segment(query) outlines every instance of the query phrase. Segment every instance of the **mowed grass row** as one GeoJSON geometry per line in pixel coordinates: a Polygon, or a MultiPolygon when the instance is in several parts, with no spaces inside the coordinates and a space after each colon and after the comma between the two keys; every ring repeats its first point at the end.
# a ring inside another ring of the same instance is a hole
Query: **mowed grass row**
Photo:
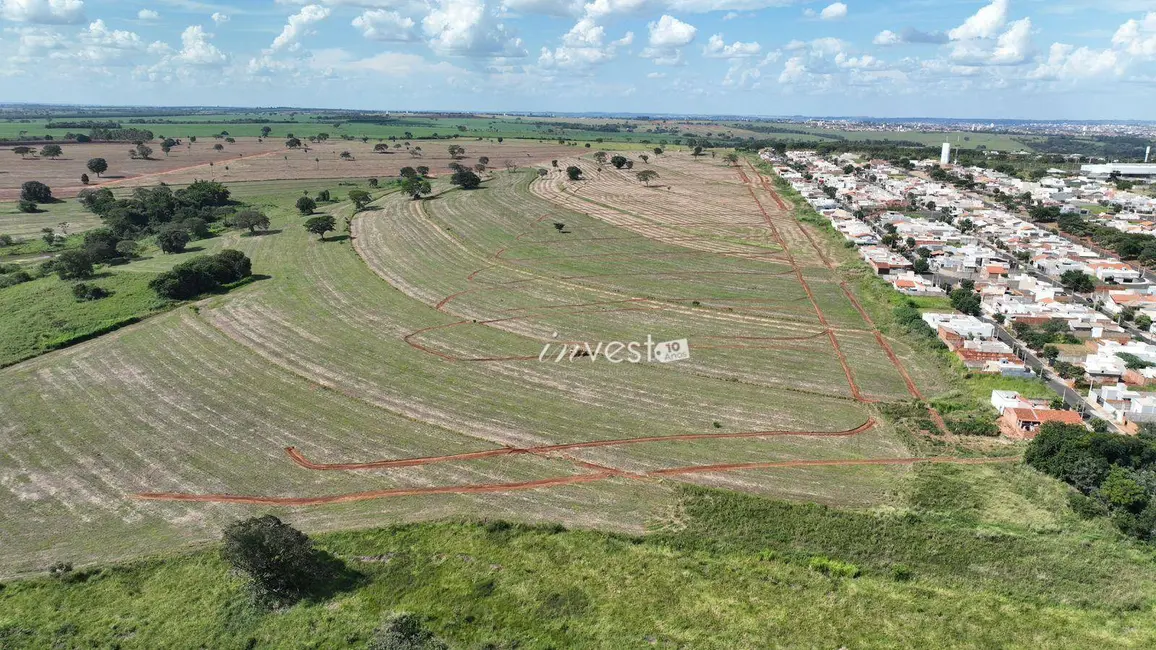
{"type": "MultiPolygon", "coordinates": [[[[735,303],[734,312],[692,306],[694,297],[679,302],[663,302],[662,294],[652,302],[635,301],[652,293],[630,290],[635,258],[589,260],[581,278],[564,280],[553,275],[553,269],[537,273],[538,261],[549,262],[545,254],[517,267],[523,279],[507,286],[462,282],[460,291],[445,295],[419,289],[426,284],[411,277],[418,273],[434,282],[443,281],[442,269],[453,268],[456,260],[474,250],[473,233],[487,246],[504,247],[500,232],[502,220],[511,214],[542,212],[543,206],[521,207],[525,179],[502,174],[483,190],[443,193],[419,212],[393,216],[387,203],[383,212],[366,214],[359,231],[360,247],[372,265],[415,296],[429,302],[453,295],[444,310],[521,336],[508,338],[509,345],[470,349],[480,341],[501,341],[483,331],[488,325],[468,323],[423,333],[414,339],[438,351],[466,358],[536,356],[545,343],[589,340],[594,348],[597,341],[644,341],[647,333],[657,341],[688,336],[707,353],[682,366],[718,378],[736,378],[823,393],[832,389],[831,377],[841,373],[836,356],[825,337],[803,342],[786,340],[804,335],[821,336],[821,329],[802,331],[794,324],[765,321],[758,303],[743,302],[775,290],[753,279],[745,280],[750,289],[735,303]],[[627,294],[593,288],[600,272],[622,284],[627,294]],[[425,230],[421,245],[408,246],[407,235],[425,230]],[[441,249],[423,242],[440,239],[444,242],[441,249]],[[446,259],[438,258],[437,250],[448,250],[446,259]],[[449,240],[444,231],[452,231],[458,239],[449,240]],[[392,261],[406,259],[403,269],[392,261]]],[[[703,299],[710,295],[711,278],[732,279],[709,271],[700,282],[703,299]]],[[[521,243],[513,240],[517,233],[506,232],[504,240],[510,251],[521,251],[521,243]]],[[[754,264],[745,263],[747,278],[765,278],[754,264]]],[[[702,263],[721,259],[724,269],[743,262],[715,255],[702,263]]],[[[684,290],[681,276],[667,280],[667,289],[684,290]]],[[[479,252],[472,258],[478,263],[498,263],[479,252]]],[[[656,241],[652,245],[666,251],[679,249],[656,241]]],[[[850,395],[846,382],[832,394],[850,395]]],[[[794,299],[791,305],[795,318],[802,300],[794,299]]],[[[557,219],[575,216],[556,212],[557,219]]],[[[679,267],[672,263],[668,267],[673,274],[679,267]]]]}

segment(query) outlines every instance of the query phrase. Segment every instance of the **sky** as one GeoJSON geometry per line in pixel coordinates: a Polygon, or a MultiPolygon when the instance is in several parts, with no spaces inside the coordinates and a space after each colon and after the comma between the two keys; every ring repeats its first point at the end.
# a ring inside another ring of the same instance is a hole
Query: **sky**
{"type": "Polygon", "coordinates": [[[6,101],[130,105],[287,106],[376,110],[526,111],[701,114],[1056,119],[1156,119],[1156,0],[846,0],[810,2],[786,0],[219,0],[0,0],[0,99],[6,101]]]}

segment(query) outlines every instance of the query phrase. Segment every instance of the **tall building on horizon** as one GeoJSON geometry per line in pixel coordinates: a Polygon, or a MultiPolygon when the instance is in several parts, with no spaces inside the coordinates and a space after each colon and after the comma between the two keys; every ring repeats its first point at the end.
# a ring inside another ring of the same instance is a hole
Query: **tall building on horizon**
{"type": "Polygon", "coordinates": [[[951,148],[949,142],[944,142],[942,146],[940,158],[940,164],[945,165],[949,164],[950,160],[950,152],[951,148]]]}

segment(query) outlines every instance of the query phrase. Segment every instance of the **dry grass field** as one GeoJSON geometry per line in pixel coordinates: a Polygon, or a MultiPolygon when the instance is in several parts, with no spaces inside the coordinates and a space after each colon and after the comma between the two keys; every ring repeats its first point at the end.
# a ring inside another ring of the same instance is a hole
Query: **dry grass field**
{"type": "MultiPolygon", "coordinates": [[[[254,150],[222,176],[237,196],[274,216],[273,233],[252,237],[233,233],[206,241],[206,253],[225,247],[243,250],[266,279],[73,347],[0,370],[0,576],[36,571],[61,558],[77,563],[133,556],[214,538],[225,520],[270,509],[307,530],[343,529],[467,514],[637,532],[670,516],[676,483],[686,481],[781,497],[861,508],[892,505],[915,460],[876,404],[934,395],[948,388],[907,346],[881,335],[838,272],[842,254],[798,221],[753,170],[674,153],[622,172],[573,155],[575,148],[464,144],[468,156],[488,155],[496,168],[478,190],[463,191],[438,180],[433,196],[419,202],[388,191],[354,219],[352,233],[320,241],[305,231],[291,206],[303,184],[270,179],[309,176],[313,153],[254,150]],[[544,344],[645,340],[688,338],[692,356],[676,363],[610,363],[604,360],[538,361],[544,344]],[[582,166],[586,179],[573,183],[549,164],[582,166]],[[646,166],[661,175],[648,189],[632,175],[646,166]],[[517,171],[506,172],[502,161],[524,158],[517,171]]],[[[376,154],[343,142],[358,160],[324,162],[318,174],[387,177],[400,166],[420,162],[440,172],[450,160],[439,150],[417,160],[403,154],[376,154]]],[[[188,170],[174,152],[167,183],[202,177],[205,167],[188,170]]],[[[182,255],[141,262],[143,272],[162,270],[182,255]]],[[[326,208],[342,221],[352,210],[343,202],[326,208]]],[[[163,179],[142,175],[112,182],[148,184],[163,179]]]]}
{"type": "Polygon", "coordinates": [[[235,143],[200,137],[196,143],[185,141],[165,156],[154,141],[154,154],[150,160],[129,158],[130,143],[67,143],[62,145],[64,155],[54,160],[9,154],[0,158],[0,201],[18,199],[20,185],[26,180],[40,180],[51,187],[56,198],[72,198],[84,187],[79,178],[86,173],[90,176],[90,187],[137,187],[166,183],[180,186],[198,179],[209,179],[229,183],[262,180],[322,179],[368,177],[393,178],[403,166],[426,165],[434,175],[446,172],[451,159],[447,149],[450,144],[458,144],[467,150],[460,162],[472,167],[482,155],[490,158],[490,165],[503,169],[507,160],[521,165],[574,153],[575,147],[511,142],[500,145],[489,141],[470,139],[412,141],[411,146],[421,149],[419,156],[412,155],[403,142],[385,142],[392,147],[387,153],[374,152],[375,142],[331,140],[294,149],[286,148],[284,139],[272,137],[261,142],[258,138],[237,138],[235,143]],[[107,159],[110,168],[100,178],[86,169],[87,160],[98,157],[107,159]],[[350,152],[352,159],[341,159],[342,152],[350,152]],[[214,144],[222,144],[223,151],[214,150],[214,144]]]}

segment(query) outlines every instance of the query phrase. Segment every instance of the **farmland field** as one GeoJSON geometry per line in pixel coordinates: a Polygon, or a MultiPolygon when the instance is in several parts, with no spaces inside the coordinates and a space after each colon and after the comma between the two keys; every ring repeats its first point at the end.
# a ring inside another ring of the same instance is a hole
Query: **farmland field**
{"type": "MultiPolygon", "coordinates": [[[[534,164],[490,173],[481,189],[465,192],[436,180],[434,196],[418,202],[388,191],[353,221],[352,233],[321,241],[305,232],[291,206],[302,188],[343,190],[323,181],[232,182],[235,196],[275,217],[270,235],[205,239],[205,253],[227,247],[243,250],[265,279],[94,340],[1,370],[5,443],[0,451],[0,521],[13,552],[4,554],[3,574],[32,572],[62,557],[81,562],[135,555],[212,537],[229,518],[270,507],[310,530],[478,513],[636,532],[672,501],[672,481],[688,481],[774,496],[858,507],[895,505],[895,487],[910,470],[911,452],[874,403],[933,396],[950,388],[902,342],[879,334],[838,272],[841,254],[796,221],[754,170],[674,153],[650,161],[660,180],[645,188],[627,170],[597,169],[592,159],[562,158],[551,148],[496,144],[494,154],[527,153],[548,172],[540,178],[534,164]],[[647,341],[689,338],[692,357],[674,364],[538,359],[545,344],[647,341]],[[587,171],[584,181],[569,182],[561,170],[574,163],[587,171]],[[309,470],[309,466],[352,463],[361,469],[309,470]],[[390,459],[430,458],[434,461],[390,463],[390,459]]],[[[125,267],[146,275],[172,266],[174,256],[157,256],[125,267]]],[[[347,203],[324,207],[341,219],[353,215],[347,203]]],[[[388,176],[380,166],[362,174],[388,176]]]]}

